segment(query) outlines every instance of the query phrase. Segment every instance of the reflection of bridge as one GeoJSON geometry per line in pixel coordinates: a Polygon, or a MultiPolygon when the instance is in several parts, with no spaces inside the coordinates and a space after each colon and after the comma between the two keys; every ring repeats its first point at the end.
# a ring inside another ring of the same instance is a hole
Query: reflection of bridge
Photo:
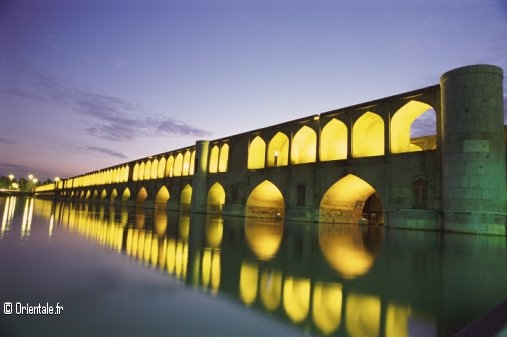
{"type": "Polygon", "coordinates": [[[139,205],[176,210],[280,218],[296,221],[353,222],[384,223],[388,226],[505,234],[506,182],[503,112],[502,70],[496,66],[478,65],[455,69],[443,75],[440,84],[406,93],[316,115],[212,141],[199,141],[193,146],[148,157],[60,181],[57,185],[45,185],[37,189],[37,195],[103,203],[139,205]],[[436,116],[436,135],[411,139],[410,128],[414,121],[428,110],[436,116]]]}
{"type": "Polygon", "coordinates": [[[152,268],[158,269],[210,294],[224,293],[244,305],[266,313],[309,332],[329,336],[410,336],[410,325],[426,325],[428,335],[450,336],[466,323],[481,314],[505,294],[505,283],[507,279],[505,239],[498,237],[442,235],[438,233],[426,233],[422,237],[418,231],[384,231],[383,227],[333,224],[288,223],[262,219],[214,216],[184,212],[167,212],[157,209],[153,212],[139,208],[57,202],[30,199],[25,205],[24,213],[43,217],[49,220],[49,235],[58,235],[57,229],[77,233],[115,251],[120,252],[152,268]],[[475,271],[485,266],[487,270],[495,270],[495,277],[479,277],[475,271]]]}

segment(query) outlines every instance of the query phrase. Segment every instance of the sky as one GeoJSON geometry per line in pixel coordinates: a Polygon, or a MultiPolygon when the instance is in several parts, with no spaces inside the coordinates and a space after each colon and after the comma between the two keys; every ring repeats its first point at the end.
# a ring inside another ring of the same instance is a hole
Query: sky
{"type": "MultiPolygon", "coordinates": [[[[498,65],[507,71],[507,2],[503,0],[185,0],[178,1],[144,0],[1,0],[0,5],[0,176],[13,174],[19,177],[32,173],[40,180],[73,176],[156,154],[194,145],[198,139],[216,139],[437,84],[444,72],[461,66],[483,63],[498,65]]],[[[504,101],[507,90],[504,80],[504,101]]]]}

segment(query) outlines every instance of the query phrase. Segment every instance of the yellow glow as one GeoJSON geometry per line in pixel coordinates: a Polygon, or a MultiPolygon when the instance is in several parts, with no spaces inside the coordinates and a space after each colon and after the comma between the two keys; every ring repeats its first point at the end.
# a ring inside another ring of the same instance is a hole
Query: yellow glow
{"type": "Polygon", "coordinates": [[[264,306],[268,311],[272,311],[276,310],[279,306],[281,301],[282,283],[282,271],[275,269],[268,269],[261,272],[260,286],[260,297],[262,302],[264,306]]]}
{"type": "Polygon", "coordinates": [[[182,175],[183,163],[183,156],[180,152],[176,157],[174,164],[174,176],[180,176],[182,175]]]}
{"type": "Polygon", "coordinates": [[[194,174],[195,164],[195,150],[192,150],[191,152],[190,165],[189,174],[192,175],[194,174]]]}
{"type": "Polygon", "coordinates": [[[267,180],[265,180],[253,189],[247,200],[246,208],[247,216],[278,218],[283,217],[285,208],[283,196],[279,189],[274,184],[267,180]]]}
{"type": "Polygon", "coordinates": [[[144,227],[145,221],[145,211],[143,207],[141,206],[142,207],[137,206],[135,210],[135,220],[136,228],[138,228],[140,229],[144,227]]]}
{"type": "Polygon", "coordinates": [[[319,223],[319,245],[323,255],[332,268],[341,274],[345,278],[352,279],[364,275],[370,270],[373,265],[375,258],[366,248],[359,225],[355,224],[341,224],[319,223]]]}
{"type": "Polygon", "coordinates": [[[374,337],[379,335],[381,305],[380,300],[378,297],[363,295],[351,293],[347,298],[346,305],[346,327],[351,337],[374,337]]]}
{"type": "Polygon", "coordinates": [[[203,252],[201,273],[202,280],[202,284],[206,287],[210,287],[213,293],[216,294],[218,290],[220,283],[220,252],[213,250],[207,247],[203,252]]]}
{"type": "Polygon", "coordinates": [[[316,161],[316,147],[317,137],[315,131],[307,126],[303,126],[294,136],[291,150],[291,163],[296,164],[308,163],[316,161]]]}
{"type": "Polygon", "coordinates": [[[138,180],[144,180],[145,163],[143,162],[142,162],[139,167],[138,176],[138,180]]]}
{"type": "Polygon", "coordinates": [[[266,145],[264,141],[260,136],[256,136],[250,144],[248,154],[248,169],[255,169],[264,168],[265,164],[265,157],[266,145]]]}
{"type": "Polygon", "coordinates": [[[212,147],[209,163],[209,172],[212,173],[217,173],[218,171],[218,165],[219,153],[219,149],[217,145],[216,145],[212,147]]]}
{"type": "Polygon", "coordinates": [[[183,189],[181,193],[180,201],[180,205],[182,210],[188,210],[190,209],[192,193],[192,188],[191,186],[187,184],[183,189]]]}
{"type": "Polygon", "coordinates": [[[137,202],[144,202],[148,196],[146,189],[143,186],[139,191],[137,196],[136,199],[137,202]]]}
{"type": "Polygon", "coordinates": [[[324,161],[346,159],[347,157],[347,129],[346,125],[342,122],[338,120],[333,118],[326,124],[322,130],[321,134],[320,155],[320,160],[324,161]]]}
{"type": "Polygon", "coordinates": [[[168,220],[167,211],[166,213],[165,209],[161,209],[155,208],[154,213],[154,225],[155,233],[156,233],[158,237],[163,237],[166,233],[167,226],[168,220]]]}
{"type": "Polygon", "coordinates": [[[204,249],[202,257],[201,274],[202,282],[203,286],[208,287],[210,283],[211,275],[211,268],[212,254],[212,250],[208,248],[204,249]]]}
{"type": "Polygon", "coordinates": [[[111,191],[110,201],[113,202],[114,202],[118,194],[116,189],[113,189],[112,193],[111,191]]]}
{"type": "Polygon", "coordinates": [[[372,112],[366,112],[355,122],[352,131],[352,153],[353,157],[365,157],[370,156],[383,155],[385,142],[384,137],[384,121],[380,116],[372,112]]]}
{"type": "Polygon", "coordinates": [[[257,265],[252,263],[247,262],[243,262],[241,268],[240,275],[240,279],[239,294],[241,299],[245,305],[249,306],[253,304],[255,300],[257,295],[258,273],[259,273],[257,265]]]}
{"type": "Polygon", "coordinates": [[[205,228],[206,238],[207,244],[212,248],[219,249],[221,244],[223,235],[223,218],[219,215],[206,215],[206,224],[205,228]]]}
{"type": "Polygon", "coordinates": [[[166,161],[165,157],[162,157],[159,162],[158,167],[157,178],[164,178],[165,171],[166,167],[166,161]]]}
{"type": "Polygon", "coordinates": [[[279,249],[283,238],[284,222],[268,219],[262,219],[247,217],[245,220],[245,235],[248,245],[258,259],[266,261],[270,260],[275,256],[279,249]]]}
{"type": "Polygon", "coordinates": [[[187,176],[189,175],[190,161],[191,155],[190,151],[187,150],[185,153],[183,161],[183,170],[182,174],[183,176],[187,176]]]}
{"type": "Polygon", "coordinates": [[[173,177],[174,169],[174,157],[171,155],[170,155],[168,160],[167,160],[165,173],[165,177],[173,177]]]}
{"type": "Polygon", "coordinates": [[[152,179],[156,179],[157,177],[159,161],[156,159],[154,159],[151,165],[151,171],[150,178],[152,179]]]}
{"type": "Polygon", "coordinates": [[[165,209],[167,203],[170,197],[170,195],[168,189],[164,186],[162,186],[158,192],[156,196],[155,201],[156,207],[161,207],[165,209]]]}
{"type": "Polygon", "coordinates": [[[154,236],[152,237],[151,248],[151,254],[150,259],[152,267],[156,267],[158,265],[159,251],[159,244],[158,239],[154,236]]]}
{"type": "Polygon", "coordinates": [[[190,216],[187,212],[187,214],[183,213],[180,213],[179,222],[179,234],[183,241],[188,241],[190,226],[190,216]]]}
{"type": "Polygon", "coordinates": [[[409,337],[408,327],[408,323],[411,313],[411,311],[409,307],[395,305],[390,303],[387,308],[386,320],[385,325],[385,336],[409,337]]]}
{"type": "Polygon", "coordinates": [[[124,191],[123,195],[122,196],[122,201],[125,201],[129,199],[131,195],[129,188],[126,188],[124,191]]]}
{"type": "Polygon", "coordinates": [[[418,101],[411,100],[406,104],[396,111],[391,120],[391,153],[399,153],[417,151],[417,147],[411,147],[411,135],[410,133],[413,122],[421,115],[428,110],[433,108],[429,105],[418,101]]]}
{"type": "Polygon", "coordinates": [[[290,277],[286,277],[285,279],[283,291],[283,300],[284,308],[289,318],[296,323],[303,321],[308,316],[310,297],[310,280],[308,279],[290,277]]]}
{"type": "Polygon", "coordinates": [[[145,165],[144,174],[144,178],[145,180],[149,180],[151,176],[151,168],[152,164],[150,160],[148,160],[145,165]]]}
{"type": "Polygon", "coordinates": [[[208,213],[221,213],[223,205],[225,204],[225,191],[221,185],[217,182],[211,186],[211,187],[208,193],[207,202],[207,209],[208,213]]]}
{"type": "Polygon", "coordinates": [[[107,197],[107,192],[104,188],[101,193],[100,199],[103,200],[107,197]]]}
{"type": "Polygon", "coordinates": [[[335,283],[327,283],[317,282],[314,287],[313,292],[312,317],[315,324],[324,334],[330,334],[337,330],[341,323],[342,301],[343,294],[342,293],[342,285],[335,283]]]}
{"type": "Polygon", "coordinates": [[[218,167],[218,171],[221,172],[227,172],[228,163],[229,151],[229,145],[227,144],[223,144],[220,151],[219,162],[218,167]]]}
{"type": "Polygon", "coordinates": [[[288,165],[289,160],[289,139],[283,132],[279,132],[270,140],[268,148],[268,166],[271,167],[280,166],[284,166],[288,165]]]}
{"type": "Polygon", "coordinates": [[[320,222],[357,223],[362,215],[362,208],[367,198],[376,191],[375,189],[365,181],[352,174],[348,174],[330,187],[326,192],[323,197],[320,204],[320,222]]]}
{"type": "Polygon", "coordinates": [[[176,241],[171,239],[167,241],[167,244],[166,249],[167,255],[166,260],[168,273],[172,274],[175,272],[176,254],[176,241]]]}

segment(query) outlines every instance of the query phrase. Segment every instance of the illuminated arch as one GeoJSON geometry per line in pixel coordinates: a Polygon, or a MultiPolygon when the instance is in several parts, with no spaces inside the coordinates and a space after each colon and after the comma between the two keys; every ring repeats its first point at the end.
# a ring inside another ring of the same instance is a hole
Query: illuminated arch
{"type": "Polygon", "coordinates": [[[88,200],[91,196],[91,192],[89,189],[86,193],[86,198],[84,199],[88,200]]]}
{"type": "Polygon", "coordinates": [[[211,186],[211,187],[208,193],[207,202],[207,212],[210,213],[220,213],[222,212],[222,208],[225,203],[225,191],[221,184],[217,182],[211,186]]]}
{"type": "Polygon", "coordinates": [[[144,174],[144,178],[145,180],[149,180],[151,176],[151,168],[152,164],[150,160],[148,160],[145,165],[144,174]]]}
{"type": "Polygon", "coordinates": [[[110,197],[110,201],[113,202],[114,202],[118,194],[116,188],[114,188],[111,193],[110,197]]]}
{"type": "Polygon", "coordinates": [[[159,162],[158,167],[157,178],[164,178],[165,171],[166,167],[166,161],[165,157],[162,157],[159,162]]]}
{"type": "Polygon", "coordinates": [[[247,199],[246,208],[246,216],[267,217],[271,218],[275,217],[280,218],[284,216],[285,207],[283,195],[280,191],[272,182],[265,180],[254,188],[247,199]]]}
{"type": "Polygon", "coordinates": [[[314,162],[316,161],[316,154],[317,138],[316,134],[314,130],[307,126],[303,126],[295,135],[293,139],[291,150],[291,164],[298,164],[314,162]]]}
{"type": "Polygon", "coordinates": [[[187,150],[185,153],[183,160],[183,169],[182,174],[183,176],[187,176],[189,175],[190,163],[191,154],[190,151],[187,150]]]}
{"type": "Polygon", "coordinates": [[[310,280],[305,278],[286,277],[284,282],[283,299],[284,309],[288,316],[293,322],[298,323],[304,320],[308,314],[310,301],[310,280]]]}
{"type": "Polygon", "coordinates": [[[130,169],[128,165],[127,164],[124,168],[124,172],[123,181],[126,182],[128,181],[129,177],[129,171],[130,169]]]}
{"type": "Polygon", "coordinates": [[[266,145],[264,141],[260,136],[256,136],[250,144],[248,151],[248,163],[247,165],[248,169],[255,169],[264,168],[265,164],[265,157],[266,145]]]}
{"type": "Polygon", "coordinates": [[[192,150],[191,153],[190,162],[189,175],[193,175],[194,174],[195,164],[195,150],[192,150]]]}
{"type": "Polygon", "coordinates": [[[103,189],[100,196],[100,199],[103,200],[107,197],[107,191],[104,189],[103,189]]]}
{"type": "Polygon", "coordinates": [[[320,155],[320,160],[324,161],[346,159],[347,157],[347,147],[348,143],[347,138],[347,129],[346,125],[342,122],[338,120],[333,118],[325,125],[321,132],[320,155]]]}
{"type": "Polygon", "coordinates": [[[284,166],[288,165],[289,149],[289,139],[283,132],[279,132],[270,140],[268,147],[268,167],[279,166],[284,166]]]}
{"type": "Polygon", "coordinates": [[[174,173],[174,157],[171,155],[170,155],[166,163],[165,177],[173,177],[174,173]]]}
{"type": "Polygon", "coordinates": [[[341,321],[342,306],[343,300],[342,285],[335,283],[328,283],[316,282],[313,289],[312,304],[312,317],[315,324],[324,334],[328,335],[337,330],[340,325],[341,321]]]}
{"type": "Polygon", "coordinates": [[[170,194],[168,190],[165,186],[162,186],[157,193],[155,199],[155,204],[159,207],[165,208],[166,204],[170,197],[170,194]]]}
{"type": "Polygon", "coordinates": [[[138,180],[144,180],[145,163],[143,162],[142,162],[139,167],[138,176],[138,180]]]}
{"type": "Polygon", "coordinates": [[[151,165],[151,172],[150,177],[151,179],[155,179],[157,178],[158,168],[159,163],[158,159],[154,159],[151,165]]]}
{"type": "Polygon", "coordinates": [[[366,112],[355,122],[352,131],[352,157],[363,157],[380,155],[384,155],[384,121],[380,116],[372,112],[366,112]]]}
{"type": "Polygon", "coordinates": [[[219,152],[219,148],[216,144],[212,149],[211,151],[209,163],[209,172],[212,173],[217,173],[218,171],[219,152]]]}
{"type": "MultiPolygon", "coordinates": [[[[391,120],[391,153],[401,153],[422,150],[422,148],[411,143],[411,127],[416,119],[417,119],[426,112],[435,114],[433,108],[428,104],[417,101],[411,100],[396,111],[391,120]]],[[[431,134],[436,134],[435,129],[433,129],[431,134]]]]}
{"type": "Polygon", "coordinates": [[[192,188],[188,183],[183,189],[181,193],[180,200],[180,206],[182,210],[188,210],[190,209],[192,194],[192,188]]]}
{"type": "Polygon", "coordinates": [[[245,237],[248,245],[258,259],[265,261],[271,260],[277,253],[281,245],[284,229],[284,222],[271,219],[262,219],[247,217],[245,220],[245,237]]]}
{"type": "Polygon", "coordinates": [[[143,202],[147,199],[148,195],[148,194],[145,188],[143,186],[139,191],[136,198],[136,202],[143,202]]]}
{"type": "Polygon", "coordinates": [[[320,222],[358,223],[362,216],[363,207],[366,200],[376,191],[373,187],[363,180],[352,174],[349,174],[335,183],[329,188],[321,199],[320,208],[320,222]]]}
{"type": "Polygon", "coordinates": [[[122,201],[125,201],[130,199],[131,193],[129,189],[130,188],[126,188],[123,193],[122,196],[122,201]]]}
{"type": "Polygon", "coordinates": [[[220,150],[219,162],[218,167],[218,171],[221,172],[227,172],[228,163],[229,151],[229,145],[227,144],[223,144],[220,150]]]}
{"type": "Polygon", "coordinates": [[[139,170],[139,165],[137,162],[134,166],[133,173],[133,181],[137,181],[138,180],[139,170]]]}
{"type": "Polygon", "coordinates": [[[179,152],[175,159],[174,164],[174,176],[180,176],[182,175],[183,163],[183,155],[180,153],[179,152]]]}

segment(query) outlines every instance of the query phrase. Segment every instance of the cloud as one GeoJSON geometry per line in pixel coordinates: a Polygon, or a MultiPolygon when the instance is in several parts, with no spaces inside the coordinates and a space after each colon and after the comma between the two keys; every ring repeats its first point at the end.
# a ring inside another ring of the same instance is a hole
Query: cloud
{"type": "Polygon", "coordinates": [[[0,136],[0,143],[7,144],[13,144],[16,143],[12,140],[11,139],[0,136]]]}
{"type": "Polygon", "coordinates": [[[106,148],[94,146],[86,146],[85,149],[86,150],[94,152],[96,152],[108,155],[114,157],[122,159],[127,159],[127,156],[120,152],[119,152],[106,148]]]}
{"type": "Polygon", "coordinates": [[[32,69],[31,72],[34,76],[33,86],[36,93],[26,91],[15,88],[4,91],[4,94],[32,100],[41,101],[58,105],[78,114],[91,117],[97,121],[85,126],[83,131],[98,138],[122,142],[132,141],[141,136],[151,136],[159,134],[169,136],[209,136],[210,132],[190,125],[182,121],[164,117],[160,114],[153,113],[123,98],[94,91],[61,79],[51,74],[32,69]]]}

